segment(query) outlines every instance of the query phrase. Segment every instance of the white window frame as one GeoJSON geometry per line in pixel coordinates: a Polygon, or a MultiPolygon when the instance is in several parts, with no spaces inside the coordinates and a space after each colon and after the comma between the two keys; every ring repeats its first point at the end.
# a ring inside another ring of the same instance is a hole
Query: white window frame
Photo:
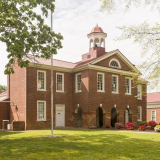
{"type": "Polygon", "coordinates": [[[99,72],[97,74],[97,92],[105,92],[105,73],[99,72]],[[102,90],[98,90],[98,75],[101,74],[102,76],[102,90]]]}
{"type": "Polygon", "coordinates": [[[120,63],[117,59],[113,58],[109,61],[109,66],[115,68],[121,68],[121,67],[120,63]],[[119,67],[114,66],[110,65],[112,61],[116,61],[118,63],[119,67]]]}
{"type": "Polygon", "coordinates": [[[56,92],[64,92],[64,73],[56,73],[56,92]],[[57,90],[57,75],[62,75],[62,90],[57,90]]]}
{"type": "Polygon", "coordinates": [[[38,70],[37,71],[37,90],[40,91],[46,91],[46,71],[38,70]],[[38,86],[38,74],[39,72],[43,72],[44,74],[44,89],[39,89],[38,86]]]}
{"type": "MultiPolygon", "coordinates": [[[[129,93],[127,93],[125,92],[126,95],[131,95],[131,78],[129,77],[125,77],[125,81],[127,79],[129,79],[129,93]]],[[[125,86],[126,88],[126,83],[125,86]]]]}
{"type": "Polygon", "coordinates": [[[142,85],[138,85],[137,89],[137,99],[142,100],[142,85]],[[138,91],[140,88],[140,95],[138,93],[138,91]],[[139,98],[138,95],[141,96],[139,98]]]}
{"type": "Polygon", "coordinates": [[[151,110],[151,119],[153,122],[152,117],[152,112],[154,111],[155,113],[155,123],[156,121],[156,110],[155,110],[151,110]]]}
{"type": "Polygon", "coordinates": [[[75,73],[75,92],[77,93],[78,92],[82,92],[82,76],[81,79],[81,90],[78,90],[78,87],[77,82],[78,84],[77,77],[79,75],[81,75],[81,73],[77,73],[76,75],[75,73]]]}
{"type": "Polygon", "coordinates": [[[46,121],[46,101],[44,101],[38,100],[37,103],[37,121],[46,121]],[[44,102],[44,119],[38,119],[38,102],[44,102]]]}
{"type": "Polygon", "coordinates": [[[137,108],[137,121],[142,121],[142,108],[143,107],[139,106],[137,108]],[[140,119],[138,119],[138,108],[140,108],[140,119]]]}
{"type": "Polygon", "coordinates": [[[118,75],[112,75],[112,77],[116,77],[117,79],[117,91],[112,91],[112,93],[117,94],[119,94],[119,82],[118,75]]]}

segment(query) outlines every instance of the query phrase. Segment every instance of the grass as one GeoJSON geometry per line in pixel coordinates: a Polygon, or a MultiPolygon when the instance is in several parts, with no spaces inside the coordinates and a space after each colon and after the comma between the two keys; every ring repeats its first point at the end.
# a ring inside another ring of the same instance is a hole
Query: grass
{"type": "Polygon", "coordinates": [[[119,160],[121,159],[125,160],[138,159],[146,160],[148,159],[152,160],[160,159],[159,155],[160,147],[160,134],[139,133],[127,132],[122,132],[102,130],[54,130],[54,135],[62,136],[57,138],[49,138],[43,137],[50,135],[50,130],[41,130],[39,131],[33,131],[11,132],[0,132],[0,159],[19,160],[23,159],[46,160],[54,159],[57,160],[93,160],[104,159],[111,160],[115,159],[119,160]]]}

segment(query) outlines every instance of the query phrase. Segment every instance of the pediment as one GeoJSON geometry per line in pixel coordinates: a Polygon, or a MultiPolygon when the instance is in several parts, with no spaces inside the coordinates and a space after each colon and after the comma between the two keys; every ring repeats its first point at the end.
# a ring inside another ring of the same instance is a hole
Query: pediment
{"type": "Polygon", "coordinates": [[[97,59],[91,63],[89,63],[95,65],[99,66],[106,67],[114,69],[114,68],[117,69],[127,71],[133,71],[137,73],[139,73],[139,71],[124,55],[118,50],[116,50],[111,53],[105,55],[97,59]],[[110,65],[112,61],[114,61],[118,63],[118,67],[116,66],[112,66],[114,65],[110,66],[110,65]]]}

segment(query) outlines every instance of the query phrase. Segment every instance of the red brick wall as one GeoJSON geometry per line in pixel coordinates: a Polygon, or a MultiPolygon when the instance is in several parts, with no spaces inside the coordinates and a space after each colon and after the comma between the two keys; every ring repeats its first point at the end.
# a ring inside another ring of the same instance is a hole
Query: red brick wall
{"type": "Polygon", "coordinates": [[[148,108],[147,111],[147,121],[150,121],[151,119],[151,110],[155,110],[156,112],[156,122],[159,123],[160,123],[160,108],[148,108]]]}
{"type": "MultiPolygon", "coordinates": [[[[17,63],[15,63],[14,69],[15,73],[10,75],[10,101],[13,101],[14,103],[14,105],[17,105],[17,111],[14,106],[12,106],[13,103],[11,103],[10,110],[10,122],[14,121],[12,120],[19,121],[25,121],[25,68],[19,68],[21,67],[17,66],[17,63]]],[[[9,76],[7,77],[8,79],[8,83],[9,81],[9,76]]]]}
{"type": "MultiPolygon", "coordinates": [[[[27,70],[27,117],[27,129],[41,129],[50,128],[51,126],[51,88],[50,90],[51,82],[51,77],[50,70],[28,67],[27,70]],[[37,91],[37,70],[41,70],[46,71],[46,90],[48,91],[37,91]],[[41,100],[46,101],[46,121],[37,121],[37,100],[41,100]]],[[[66,127],[73,126],[74,118],[74,111],[72,108],[72,79],[73,75],[70,73],[64,73],[64,93],[62,93],[56,92],[56,71],[53,72],[54,77],[53,81],[54,81],[54,124],[55,127],[55,105],[58,104],[65,104],[65,125],[66,127]]],[[[57,73],[61,73],[63,72],[59,72],[57,73]]]]}
{"type": "MultiPolygon", "coordinates": [[[[120,63],[121,67],[121,70],[130,71],[131,70],[120,58],[116,55],[115,55],[108,57],[108,58],[101,61],[95,64],[96,65],[107,67],[113,68],[109,66],[109,63],[112,58],[113,58],[117,59],[120,63]]],[[[117,67],[116,69],[118,69],[117,67]]]]}
{"type": "MultiPolygon", "coordinates": [[[[0,129],[2,129],[2,124],[3,120],[9,120],[9,103],[5,102],[0,102],[0,129]]],[[[6,101],[9,99],[4,100],[6,101]]]]}

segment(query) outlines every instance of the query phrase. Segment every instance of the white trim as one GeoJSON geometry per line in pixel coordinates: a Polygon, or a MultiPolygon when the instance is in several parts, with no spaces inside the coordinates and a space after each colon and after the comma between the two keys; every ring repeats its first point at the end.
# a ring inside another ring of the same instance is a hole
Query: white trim
{"type": "MultiPolygon", "coordinates": [[[[125,95],[131,95],[131,87],[132,89],[131,84],[131,78],[129,77],[125,77],[125,79],[129,79],[129,93],[126,93],[125,91],[125,95]]],[[[125,84],[125,86],[126,86],[126,85],[125,84]]]]}
{"type": "Polygon", "coordinates": [[[46,101],[38,100],[37,101],[37,121],[46,121],[46,101]],[[38,102],[44,102],[44,119],[38,119],[38,102]]]}
{"type": "Polygon", "coordinates": [[[112,75],[112,77],[116,77],[117,81],[116,80],[117,84],[116,83],[117,86],[117,91],[112,91],[112,93],[117,94],[119,94],[119,76],[117,75],[112,75]]]}
{"type": "Polygon", "coordinates": [[[60,92],[64,93],[64,73],[61,73],[57,72],[56,75],[56,92],[60,92]],[[62,90],[57,90],[57,75],[62,75],[62,90]]]}
{"type": "Polygon", "coordinates": [[[46,91],[46,71],[41,70],[37,70],[37,91],[46,91]],[[44,89],[38,89],[38,72],[43,72],[44,74],[44,89]]]}
{"type": "Polygon", "coordinates": [[[137,108],[137,114],[138,112],[138,108],[140,108],[140,119],[138,119],[138,113],[137,116],[137,121],[142,121],[142,108],[143,107],[139,106],[137,108]]]}
{"type": "Polygon", "coordinates": [[[130,75],[134,75],[138,76],[141,74],[130,72],[131,71],[118,70],[120,69],[115,69],[108,67],[104,67],[96,65],[88,64],[88,68],[86,69],[92,69],[101,71],[115,73],[120,74],[124,74],[129,76],[130,75]]]}
{"type": "Polygon", "coordinates": [[[109,63],[109,66],[115,68],[120,68],[121,70],[121,66],[120,63],[117,59],[113,58],[112,58],[109,63]],[[110,65],[112,61],[116,61],[118,63],[119,67],[113,66],[110,65]]]}
{"type": "MultiPolygon", "coordinates": [[[[80,75],[81,75],[81,73],[77,73],[76,75],[75,73],[75,93],[82,92],[82,87],[81,90],[78,90],[77,81],[77,76],[80,75]]],[[[81,78],[81,88],[82,86],[82,76],[81,78]]]]}
{"type": "Polygon", "coordinates": [[[152,117],[152,112],[154,111],[155,113],[155,123],[156,121],[156,110],[155,110],[151,110],[151,119],[153,122],[152,117]]]}
{"type": "Polygon", "coordinates": [[[97,92],[105,92],[105,73],[99,72],[97,72],[97,92]],[[98,74],[101,74],[102,76],[102,90],[98,90],[98,74]]]}
{"type": "Polygon", "coordinates": [[[160,102],[151,102],[153,103],[149,102],[151,103],[148,102],[147,104],[147,108],[160,108],[160,102]]]}
{"type": "MultiPolygon", "coordinates": [[[[90,69],[102,71],[114,73],[129,75],[134,75],[139,76],[142,74],[132,72],[121,70],[115,68],[115,69],[108,67],[104,67],[96,65],[88,64],[84,64],[86,65],[82,65],[74,68],[67,68],[54,66],[53,70],[58,71],[73,73],[81,71],[86,69],[90,69]]],[[[50,65],[39,64],[31,63],[30,61],[29,66],[30,67],[34,67],[44,69],[50,69],[48,70],[52,69],[50,67],[50,65]]],[[[146,83],[148,83],[147,80],[146,83]]]]}
{"type": "Polygon", "coordinates": [[[138,85],[137,89],[137,98],[138,100],[142,100],[142,85],[138,85]],[[140,89],[140,94],[139,94],[138,94],[138,90],[140,89]],[[141,96],[139,98],[138,95],[141,96]]]}

